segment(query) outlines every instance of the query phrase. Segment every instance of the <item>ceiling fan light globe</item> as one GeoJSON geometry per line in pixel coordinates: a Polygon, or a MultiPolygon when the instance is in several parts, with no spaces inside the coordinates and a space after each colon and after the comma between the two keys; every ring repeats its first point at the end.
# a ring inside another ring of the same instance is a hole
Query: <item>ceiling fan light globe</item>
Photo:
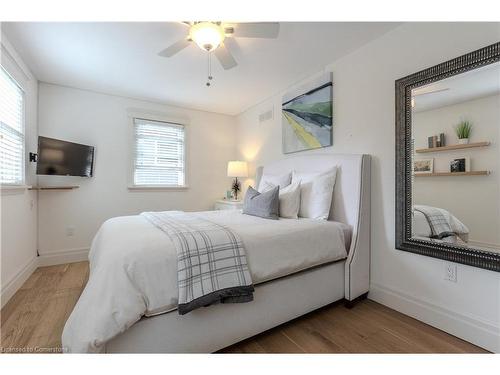
{"type": "Polygon", "coordinates": [[[189,37],[202,49],[208,52],[215,50],[223,41],[225,37],[224,29],[221,26],[211,22],[199,22],[191,27],[189,37]]]}

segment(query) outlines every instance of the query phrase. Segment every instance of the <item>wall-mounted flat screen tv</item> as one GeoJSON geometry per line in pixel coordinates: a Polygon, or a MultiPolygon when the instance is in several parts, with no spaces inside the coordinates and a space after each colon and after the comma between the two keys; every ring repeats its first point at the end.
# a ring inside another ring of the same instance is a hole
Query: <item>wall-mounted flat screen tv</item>
{"type": "Polygon", "coordinates": [[[38,148],[37,175],[57,175],[70,176],[91,177],[93,173],[94,155],[94,147],[56,139],[38,136],[38,148]]]}

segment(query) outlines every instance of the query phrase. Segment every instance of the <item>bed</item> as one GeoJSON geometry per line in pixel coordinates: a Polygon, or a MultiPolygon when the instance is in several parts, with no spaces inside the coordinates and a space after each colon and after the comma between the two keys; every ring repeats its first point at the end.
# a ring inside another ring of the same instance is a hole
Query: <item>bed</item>
{"type": "Polygon", "coordinates": [[[368,155],[322,154],[286,158],[257,169],[257,185],[262,173],[278,174],[288,171],[322,172],[336,166],[337,174],[329,220],[297,219],[270,220],[244,215],[239,211],[212,211],[197,213],[201,217],[227,227],[234,231],[242,238],[255,287],[253,302],[238,304],[220,304],[201,308],[184,315],[179,315],[176,310],[177,303],[175,251],[170,247],[168,237],[140,216],[130,216],[111,219],[102,226],[92,244],[89,281],[66,325],[63,334],[63,347],[72,352],[140,353],[144,352],[167,353],[213,352],[341,299],[352,301],[369,292],[370,230],[370,159],[368,155]]]}
{"type": "MultiPolygon", "coordinates": [[[[436,240],[436,233],[433,233],[433,223],[432,216],[437,215],[436,219],[444,221],[447,227],[449,232],[445,232],[443,238],[439,239],[443,241],[455,243],[457,242],[468,243],[469,239],[469,230],[467,226],[449,211],[442,208],[424,205],[418,205],[414,204],[412,211],[412,229],[414,238],[433,240],[436,240]]],[[[439,232],[443,227],[438,226],[434,231],[435,232],[439,232]]]]}

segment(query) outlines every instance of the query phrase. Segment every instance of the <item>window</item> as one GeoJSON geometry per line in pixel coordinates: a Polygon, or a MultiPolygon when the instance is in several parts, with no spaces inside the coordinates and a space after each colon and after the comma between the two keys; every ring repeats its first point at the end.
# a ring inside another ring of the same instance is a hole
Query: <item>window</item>
{"type": "Polygon", "coordinates": [[[0,66],[0,171],[0,184],[11,184],[20,185],[24,183],[24,95],[22,90],[9,74],[0,66]]]}
{"type": "Polygon", "coordinates": [[[185,129],[183,125],[165,122],[134,118],[134,133],[135,147],[134,170],[134,185],[138,186],[163,187],[183,187],[185,184],[185,129]]]}

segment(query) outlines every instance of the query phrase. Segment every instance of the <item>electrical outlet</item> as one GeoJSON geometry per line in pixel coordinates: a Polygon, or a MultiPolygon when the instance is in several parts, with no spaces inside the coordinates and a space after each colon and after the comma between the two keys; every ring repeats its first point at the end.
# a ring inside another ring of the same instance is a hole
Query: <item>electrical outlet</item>
{"type": "Polygon", "coordinates": [[[67,227],[66,228],[66,236],[74,236],[75,231],[75,227],[73,226],[69,226],[67,227]]]}
{"type": "Polygon", "coordinates": [[[446,263],[445,266],[445,272],[444,279],[453,282],[457,283],[457,265],[452,263],[446,263]]]}

